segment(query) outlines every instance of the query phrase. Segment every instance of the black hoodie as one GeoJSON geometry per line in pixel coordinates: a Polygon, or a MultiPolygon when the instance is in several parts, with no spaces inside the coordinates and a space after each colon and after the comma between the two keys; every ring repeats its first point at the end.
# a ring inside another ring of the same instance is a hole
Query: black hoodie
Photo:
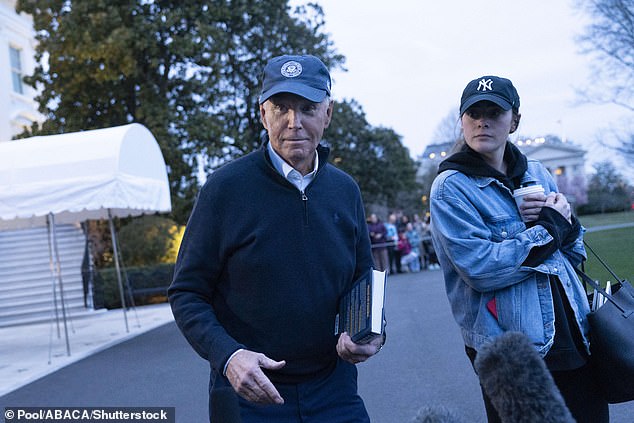
{"type": "Polygon", "coordinates": [[[448,169],[456,170],[468,175],[490,177],[497,179],[512,191],[520,186],[520,181],[527,169],[527,159],[519,150],[516,146],[507,141],[504,154],[504,160],[507,164],[508,171],[508,175],[503,174],[486,163],[479,153],[476,152],[466,144],[458,151],[440,163],[438,173],[448,169]]]}

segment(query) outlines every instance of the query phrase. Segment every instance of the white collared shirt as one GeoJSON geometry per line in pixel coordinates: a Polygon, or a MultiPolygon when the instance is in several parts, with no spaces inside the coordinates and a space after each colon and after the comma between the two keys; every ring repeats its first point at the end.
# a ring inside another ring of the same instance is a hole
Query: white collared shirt
{"type": "Polygon", "coordinates": [[[312,171],[306,175],[303,175],[282,159],[282,157],[272,148],[270,141],[267,146],[271,160],[276,170],[303,193],[307,185],[314,179],[318,166],[318,155],[316,152],[315,157],[314,166],[312,171]]]}

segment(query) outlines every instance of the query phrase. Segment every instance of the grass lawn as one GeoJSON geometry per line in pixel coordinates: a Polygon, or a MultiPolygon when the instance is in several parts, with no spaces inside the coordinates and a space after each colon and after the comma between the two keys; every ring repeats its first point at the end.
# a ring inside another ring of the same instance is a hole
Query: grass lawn
{"type": "MultiPolygon", "coordinates": [[[[634,227],[600,231],[585,234],[585,239],[588,244],[615,273],[622,279],[628,279],[631,283],[634,279],[634,227]]],[[[585,267],[586,273],[594,279],[600,280],[603,284],[606,280],[614,281],[614,279],[592,253],[588,250],[588,260],[585,267]]]]}
{"type": "Polygon", "coordinates": [[[605,225],[625,223],[634,223],[634,211],[626,211],[628,212],[608,213],[603,214],[587,215],[579,216],[580,221],[584,227],[588,228],[605,225]]]}

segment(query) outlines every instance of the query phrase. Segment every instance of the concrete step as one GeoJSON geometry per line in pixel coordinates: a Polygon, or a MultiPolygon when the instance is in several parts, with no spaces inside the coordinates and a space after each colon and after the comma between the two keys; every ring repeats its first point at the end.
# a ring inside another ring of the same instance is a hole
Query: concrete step
{"type": "MultiPolygon", "coordinates": [[[[0,232],[0,327],[11,325],[44,322],[54,317],[53,294],[53,283],[56,284],[58,314],[60,313],[61,303],[58,282],[58,276],[51,268],[48,232],[46,228],[33,228],[21,230],[0,232]]],[[[81,270],[85,249],[85,237],[80,227],[76,225],[60,225],[55,228],[64,294],[64,302],[67,316],[85,313],[83,285],[81,270]]]]}
{"type": "MultiPolygon", "coordinates": [[[[10,270],[13,268],[18,268],[26,266],[32,263],[44,263],[48,264],[51,260],[56,261],[57,257],[54,253],[52,258],[47,249],[42,248],[38,249],[25,249],[17,245],[15,247],[6,251],[0,251],[0,254],[3,258],[0,264],[0,272],[4,269],[10,270]]],[[[85,251],[84,246],[77,243],[70,243],[59,247],[59,259],[61,262],[68,261],[69,257],[82,259],[85,251]]]]}
{"type": "MultiPolygon", "coordinates": [[[[0,328],[50,322],[54,326],[56,322],[56,318],[52,310],[40,313],[33,313],[26,316],[15,316],[0,320],[0,328]]],[[[108,311],[104,309],[98,310],[87,309],[82,307],[81,309],[67,309],[66,316],[68,324],[72,326],[73,321],[84,318],[93,316],[97,313],[104,313],[108,311]]],[[[60,324],[60,326],[63,325],[63,317],[61,311],[58,309],[58,317],[60,324]]],[[[24,329],[28,331],[28,327],[24,329]]]]}
{"type": "MultiPolygon", "coordinates": [[[[0,268],[0,284],[7,283],[11,284],[17,281],[25,281],[41,279],[49,279],[56,276],[51,272],[51,268],[49,262],[42,262],[40,263],[30,263],[30,265],[21,267],[10,267],[0,268]]],[[[82,262],[75,257],[74,259],[70,258],[60,262],[60,266],[62,277],[64,277],[64,275],[81,274],[81,266],[82,262]]],[[[53,264],[55,271],[57,266],[53,264]]]]}
{"type": "MultiPolygon", "coordinates": [[[[52,288],[46,291],[42,290],[35,294],[33,293],[27,296],[21,295],[15,293],[11,296],[4,296],[0,297],[0,318],[5,315],[15,312],[19,312],[23,310],[34,309],[42,306],[49,307],[53,302],[53,295],[52,288]]],[[[64,298],[66,302],[80,300],[83,305],[84,298],[84,291],[82,286],[72,285],[69,287],[64,286],[64,298]]],[[[61,302],[61,292],[57,289],[56,294],[57,302],[61,302]]]]}
{"type": "MultiPolygon", "coordinates": [[[[10,322],[21,321],[32,321],[32,317],[38,320],[54,315],[55,309],[53,301],[52,293],[49,298],[37,300],[28,300],[24,299],[15,301],[13,305],[7,306],[3,305],[0,309],[0,327],[10,322]]],[[[83,290],[81,291],[73,291],[65,292],[64,297],[64,306],[68,314],[72,315],[78,312],[82,312],[87,309],[84,304],[83,290]]],[[[57,310],[61,314],[62,303],[58,292],[57,303],[57,310]]]]}
{"type": "MultiPolygon", "coordinates": [[[[59,283],[57,278],[50,275],[48,277],[37,279],[24,279],[22,282],[16,279],[16,283],[0,283],[0,300],[4,298],[15,298],[21,296],[37,295],[43,292],[50,293],[53,291],[53,283],[55,283],[55,289],[59,290],[59,283]]],[[[63,286],[65,290],[75,286],[83,286],[83,281],[80,275],[74,274],[67,276],[63,276],[62,279],[63,286]]]]}

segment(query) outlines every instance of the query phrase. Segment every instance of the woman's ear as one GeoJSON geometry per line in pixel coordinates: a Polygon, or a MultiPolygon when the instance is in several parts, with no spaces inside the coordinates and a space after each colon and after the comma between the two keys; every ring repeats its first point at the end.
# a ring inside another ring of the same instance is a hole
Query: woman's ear
{"type": "Polygon", "coordinates": [[[514,133],[518,128],[520,122],[521,116],[521,114],[517,113],[514,112],[513,114],[511,126],[510,133],[514,133]]]}

